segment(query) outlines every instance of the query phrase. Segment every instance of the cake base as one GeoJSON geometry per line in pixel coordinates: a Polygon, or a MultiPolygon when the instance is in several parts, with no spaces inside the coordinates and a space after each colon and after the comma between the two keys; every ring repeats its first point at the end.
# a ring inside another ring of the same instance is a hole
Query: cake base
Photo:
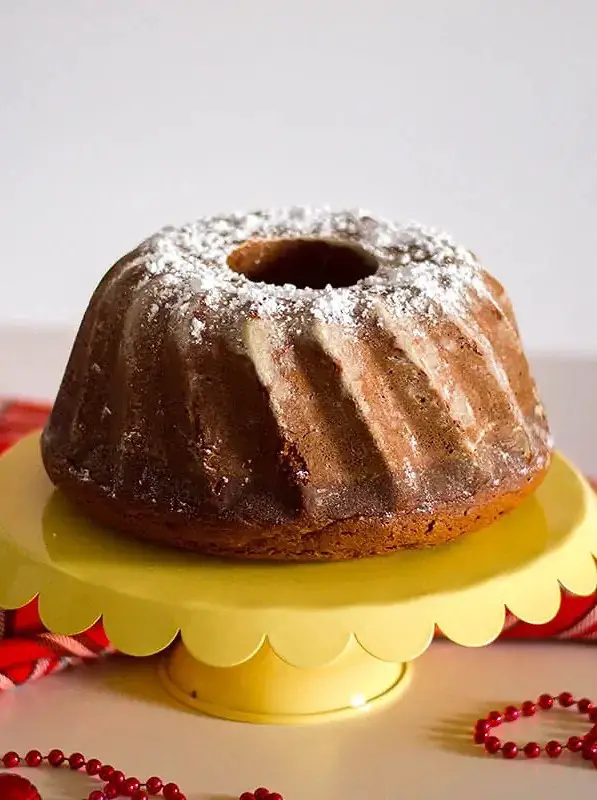
{"type": "Polygon", "coordinates": [[[57,485],[60,493],[76,506],[87,519],[140,541],[186,550],[203,556],[227,559],[306,563],[348,561],[363,558],[393,555],[403,550],[432,548],[449,543],[463,536],[488,528],[499,519],[518,508],[539,486],[547,473],[549,460],[533,465],[528,474],[510,487],[484,491],[467,498],[466,502],[447,504],[430,512],[422,511],[349,517],[330,522],[320,529],[310,530],[306,520],[295,521],[276,527],[261,527],[238,522],[218,522],[189,518],[171,509],[165,510],[149,504],[114,496],[90,480],[81,481],[69,471],[68,464],[59,459],[46,459],[46,468],[52,476],[60,475],[57,485]]]}
{"type": "Polygon", "coordinates": [[[208,715],[240,722],[292,725],[328,721],[356,716],[385,706],[394,701],[408,686],[411,675],[411,664],[385,662],[368,655],[353,638],[342,654],[333,663],[317,668],[297,668],[280,659],[266,642],[252,658],[234,667],[216,668],[196,660],[182,644],[178,644],[160,666],[160,678],[167,691],[178,701],[195,710],[208,715]]]}

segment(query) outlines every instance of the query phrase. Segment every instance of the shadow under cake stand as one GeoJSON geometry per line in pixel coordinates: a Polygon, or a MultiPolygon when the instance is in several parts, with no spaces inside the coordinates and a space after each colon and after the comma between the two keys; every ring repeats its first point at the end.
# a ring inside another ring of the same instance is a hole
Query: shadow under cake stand
{"type": "Polygon", "coordinates": [[[159,674],[169,693],[188,706],[211,715],[247,722],[292,724],[353,716],[390,701],[407,686],[411,662],[429,647],[437,625],[446,637],[463,646],[483,646],[495,640],[502,630],[506,607],[526,623],[543,624],[557,615],[561,586],[578,595],[592,594],[597,585],[597,500],[578,470],[557,454],[543,484],[520,508],[487,529],[435,549],[403,552],[390,556],[341,563],[293,564],[221,561],[137,542],[90,523],[53,488],[41,464],[38,435],[29,436],[0,458],[0,607],[19,608],[38,595],[41,618],[50,631],[71,635],[84,631],[101,617],[111,643],[124,654],[148,656],[169,648],[159,674]]]}

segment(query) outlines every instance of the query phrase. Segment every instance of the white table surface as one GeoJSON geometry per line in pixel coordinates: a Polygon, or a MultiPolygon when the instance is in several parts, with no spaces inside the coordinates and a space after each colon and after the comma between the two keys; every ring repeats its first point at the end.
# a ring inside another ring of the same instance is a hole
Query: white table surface
{"type": "MultiPolygon", "coordinates": [[[[400,798],[467,798],[481,795],[486,800],[540,796],[550,798],[594,796],[597,785],[597,771],[578,757],[565,756],[555,762],[509,762],[485,756],[468,742],[472,722],[491,709],[531,698],[544,691],[564,691],[597,698],[596,651],[592,646],[565,644],[496,644],[478,651],[438,642],[415,665],[411,689],[390,708],[347,722],[300,728],[247,726],[196,716],[169,700],[155,678],[155,660],[114,659],[107,663],[54,676],[0,698],[0,750],[59,747],[109,761],[127,773],[143,777],[156,773],[179,783],[190,800],[233,800],[240,792],[263,784],[282,793],[286,800],[393,800],[400,798]]],[[[597,425],[590,415],[597,387],[597,361],[542,357],[533,360],[561,446],[588,470],[597,466],[591,443],[597,440],[597,425]]],[[[19,392],[41,397],[53,394],[66,357],[70,333],[63,331],[20,331],[0,327],[0,394],[19,392]]],[[[509,729],[513,740],[564,738],[584,731],[576,714],[558,709],[540,720],[524,720],[509,729]]],[[[77,800],[90,790],[85,778],[68,773],[40,771],[35,776],[45,800],[77,800]]]]}

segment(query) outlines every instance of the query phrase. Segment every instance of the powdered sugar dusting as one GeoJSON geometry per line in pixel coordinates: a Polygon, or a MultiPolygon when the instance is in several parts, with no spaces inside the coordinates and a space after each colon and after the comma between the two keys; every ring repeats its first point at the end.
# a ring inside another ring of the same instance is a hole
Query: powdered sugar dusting
{"type": "Polygon", "coordinates": [[[196,314],[191,321],[191,337],[200,342],[209,328],[224,324],[230,329],[241,326],[250,318],[284,318],[289,326],[300,327],[313,320],[346,327],[359,325],[364,319],[375,316],[375,309],[381,299],[390,313],[399,317],[412,314],[430,316],[441,310],[457,314],[467,307],[471,290],[482,291],[481,268],[473,254],[454,243],[449,236],[413,223],[402,225],[375,218],[363,210],[333,212],[329,209],[287,208],[203,218],[179,228],[165,228],[142,244],[134,263],[146,269],[152,296],[151,314],[157,304],[177,305],[180,311],[191,303],[196,314]],[[315,289],[253,281],[228,267],[228,256],[248,241],[272,239],[324,239],[358,245],[378,261],[376,272],[349,287],[315,289]]]}
{"type": "Polygon", "coordinates": [[[202,334],[205,327],[205,323],[201,320],[195,317],[191,322],[191,335],[195,341],[200,342],[202,339],[202,334]]]}

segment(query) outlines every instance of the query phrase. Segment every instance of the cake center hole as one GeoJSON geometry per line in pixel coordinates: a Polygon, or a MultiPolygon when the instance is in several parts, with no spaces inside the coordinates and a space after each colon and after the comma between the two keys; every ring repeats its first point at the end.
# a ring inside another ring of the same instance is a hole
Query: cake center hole
{"type": "Polygon", "coordinates": [[[322,289],[329,285],[336,288],[352,286],[362,279],[375,273],[378,267],[376,258],[357,245],[325,239],[276,239],[250,241],[231,253],[228,259],[228,265],[235,272],[245,275],[249,280],[277,285],[291,284],[298,288],[322,289]]]}

